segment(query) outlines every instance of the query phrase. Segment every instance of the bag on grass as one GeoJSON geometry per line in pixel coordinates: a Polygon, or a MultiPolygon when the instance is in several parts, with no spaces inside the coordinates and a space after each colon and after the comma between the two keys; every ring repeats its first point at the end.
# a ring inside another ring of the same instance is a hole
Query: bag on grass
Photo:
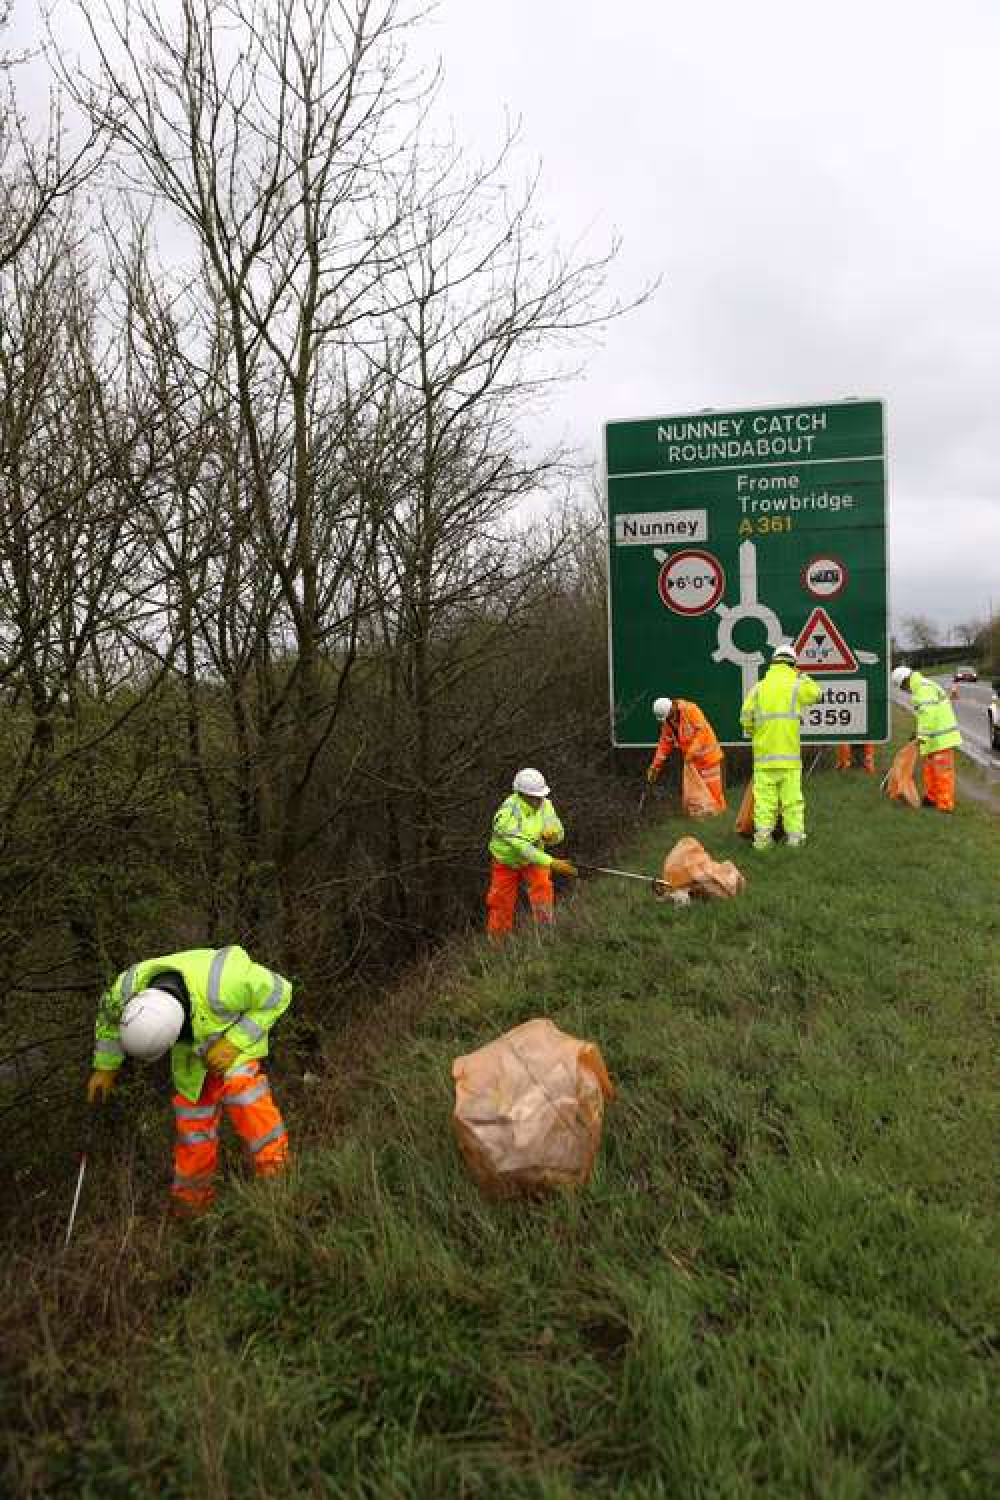
{"type": "Polygon", "coordinates": [[[897,752],[892,761],[887,778],[886,789],[890,798],[902,801],[915,808],[920,806],[920,795],[917,788],[915,776],[919,747],[915,741],[909,741],[897,752]]]}
{"type": "Polygon", "coordinates": [[[732,861],[714,861],[697,839],[686,835],[676,843],[664,860],[660,878],[673,890],[689,890],[691,894],[713,898],[734,896],[745,888],[746,879],[732,861]]]}
{"type": "Polygon", "coordinates": [[[698,817],[716,815],[723,810],[713,798],[699,770],[688,761],[684,761],[681,795],[682,813],[687,816],[698,817]]]}
{"type": "Polygon", "coordinates": [[[517,1027],[477,1050],[452,1062],[452,1073],[455,1083],[454,1132],[467,1168],[483,1192],[492,1199],[528,1195],[558,1186],[583,1184],[588,1180],[600,1141],[605,1101],[614,1094],[599,1047],[566,1034],[548,1020],[538,1017],[517,1027]]]}
{"type": "Polygon", "coordinates": [[[738,835],[752,838],[754,829],[754,807],[753,786],[751,781],[746,788],[737,815],[735,825],[735,831],[738,835]]]}

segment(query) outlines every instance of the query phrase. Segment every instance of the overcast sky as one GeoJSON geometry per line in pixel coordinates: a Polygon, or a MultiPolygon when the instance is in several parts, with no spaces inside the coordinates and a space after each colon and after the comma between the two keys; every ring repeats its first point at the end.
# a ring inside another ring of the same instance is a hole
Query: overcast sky
{"type": "MultiPolygon", "coordinates": [[[[554,233],[567,245],[584,233],[591,250],[622,238],[611,290],[626,298],[658,276],[663,284],[649,305],[612,327],[581,379],[557,396],[537,435],[564,434],[596,462],[604,420],[718,408],[823,402],[851,395],[887,402],[893,618],[922,613],[946,627],[1000,604],[1000,0],[715,0],[441,0],[420,45],[440,54],[445,69],[442,110],[474,154],[497,146],[508,114],[520,119],[524,172],[542,164],[541,204],[554,233]]],[[[15,39],[37,26],[37,0],[16,0],[15,39]]]]}
{"type": "Polygon", "coordinates": [[[597,456],[604,419],[869,396],[887,402],[893,617],[922,613],[947,626],[1000,604],[1000,0],[754,0],[698,4],[661,0],[442,0],[433,31],[446,69],[445,100],[459,137],[483,149],[499,136],[505,107],[521,120],[526,155],[542,162],[546,215],[565,241],[587,228],[595,245],[615,231],[624,241],[614,280],[624,295],[661,273],[664,283],[651,304],[612,329],[581,380],[560,396],[549,418],[597,456]]]}

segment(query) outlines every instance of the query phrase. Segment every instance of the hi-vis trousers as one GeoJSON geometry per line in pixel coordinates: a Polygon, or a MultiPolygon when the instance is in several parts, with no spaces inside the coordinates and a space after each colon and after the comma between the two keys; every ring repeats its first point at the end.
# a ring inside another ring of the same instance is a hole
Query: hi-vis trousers
{"type": "Polygon", "coordinates": [[[270,1175],[283,1169],[289,1157],[286,1126],[272,1096],[268,1081],[257,1060],[246,1060],[223,1075],[208,1073],[196,1104],[177,1092],[173,1098],[175,1116],[174,1177],[171,1192],[174,1213],[193,1214],[205,1209],[212,1203],[219,1147],[218,1136],[223,1108],[248,1152],[256,1175],[270,1175]]]}
{"type": "Polygon", "coordinates": [[[941,811],[953,812],[955,804],[955,784],[954,751],[950,748],[930,753],[923,758],[922,765],[925,798],[941,811]]]}
{"type": "Polygon", "coordinates": [[[851,768],[853,752],[859,748],[862,753],[862,765],[865,772],[874,773],[876,768],[874,743],[865,742],[856,744],[839,744],[836,748],[836,766],[838,770],[851,768]]]}
{"type": "Polygon", "coordinates": [[[779,768],[754,766],[753,775],[754,822],[754,845],[763,849],[770,845],[780,812],[784,830],[791,843],[800,843],[804,838],[804,801],[801,785],[801,764],[785,764],[779,768]]]}
{"type": "Polygon", "coordinates": [[[486,900],[487,912],[487,930],[492,938],[497,939],[511,932],[521,881],[525,884],[533,918],[537,923],[550,924],[553,916],[553,885],[549,866],[531,863],[518,867],[508,866],[494,859],[491,866],[491,878],[486,900]]]}

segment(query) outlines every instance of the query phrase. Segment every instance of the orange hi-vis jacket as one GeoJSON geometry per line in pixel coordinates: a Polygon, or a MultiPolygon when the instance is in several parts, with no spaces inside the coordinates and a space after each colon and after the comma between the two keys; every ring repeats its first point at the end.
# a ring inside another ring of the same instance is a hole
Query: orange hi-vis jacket
{"type": "Polygon", "coordinates": [[[713,767],[723,761],[723,753],[714,731],[700,708],[694,703],[677,698],[678,719],[676,731],[669,718],[664,721],[652,762],[653,768],[659,769],[676,747],[684,758],[697,766],[713,767]]]}

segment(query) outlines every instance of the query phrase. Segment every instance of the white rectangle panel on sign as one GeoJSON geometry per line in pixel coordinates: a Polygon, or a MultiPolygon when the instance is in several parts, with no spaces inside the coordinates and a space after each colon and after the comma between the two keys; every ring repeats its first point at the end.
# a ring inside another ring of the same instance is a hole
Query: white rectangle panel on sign
{"type": "Polygon", "coordinates": [[[621,514],[615,517],[615,543],[619,546],[639,545],[646,546],[678,545],[707,540],[707,510],[678,510],[676,511],[621,514]]]}
{"type": "Polygon", "coordinates": [[[864,679],[838,678],[835,682],[823,683],[823,692],[819,701],[805,710],[802,716],[802,735],[820,737],[832,736],[864,739],[868,732],[867,683],[864,679]]]}

